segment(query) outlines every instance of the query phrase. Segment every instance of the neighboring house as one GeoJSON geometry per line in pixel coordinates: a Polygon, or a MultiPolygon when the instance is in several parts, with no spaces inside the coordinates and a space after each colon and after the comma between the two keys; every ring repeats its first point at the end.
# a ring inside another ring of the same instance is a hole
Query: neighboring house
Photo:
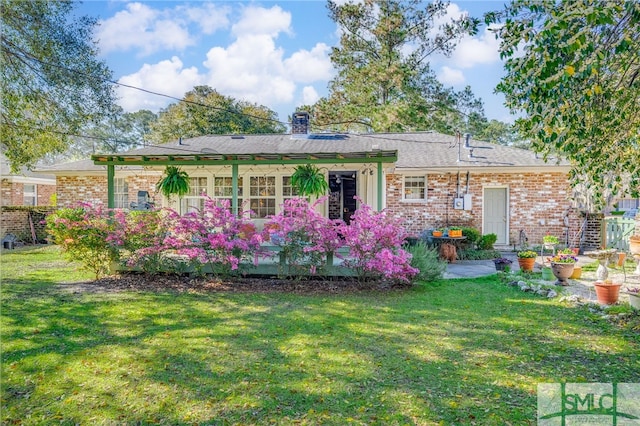
{"type": "Polygon", "coordinates": [[[12,173],[7,158],[0,152],[0,177],[1,181],[0,206],[46,206],[51,205],[52,196],[56,191],[56,179],[55,175],[38,173],[22,168],[19,173],[12,173]]]}
{"type": "Polygon", "coordinates": [[[80,201],[99,202],[116,207],[136,206],[140,190],[159,206],[169,206],[182,212],[203,206],[204,195],[229,199],[235,208],[251,209],[257,222],[278,212],[283,201],[297,195],[289,179],[297,165],[312,163],[323,169],[332,193],[320,208],[330,217],[348,220],[361,201],[379,209],[385,208],[404,219],[407,227],[416,234],[426,229],[450,225],[475,226],[484,234],[496,233],[499,246],[519,244],[525,235],[531,245],[540,243],[543,235],[549,233],[574,243],[582,222],[571,207],[568,177],[569,166],[565,163],[546,162],[530,151],[431,132],[384,134],[307,134],[308,120],[301,118],[291,134],[253,135],[217,135],[197,137],[168,144],[151,146],[123,153],[92,156],[92,160],[59,165],[45,170],[57,176],[59,206],[68,206],[80,201]],[[191,177],[191,194],[170,203],[155,193],[155,186],[166,165],[180,165],[191,177]]]}

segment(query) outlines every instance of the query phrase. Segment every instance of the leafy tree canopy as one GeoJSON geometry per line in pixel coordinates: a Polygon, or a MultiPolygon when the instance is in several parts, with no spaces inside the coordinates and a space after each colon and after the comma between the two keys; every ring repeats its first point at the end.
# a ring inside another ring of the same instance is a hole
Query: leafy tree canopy
{"type": "Polygon", "coordinates": [[[91,35],[96,20],[86,17],[75,17],[72,12],[77,3],[72,1],[0,0],[0,20],[2,28],[0,54],[0,85],[2,91],[0,139],[4,153],[10,161],[13,171],[17,171],[21,166],[31,167],[46,154],[64,151],[70,142],[72,134],[77,134],[87,122],[99,120],[104,111],[109,111],[114,99],[113,89],[110,83],[111,73],[105,64],[96,58],[96,47],[91,35]]]}
{"type": "Polygon", "coordinates": [[[572,163],[572,181],[589,189],[590,200],[586,207],[593,210],[601,207],[612,197],[629,193],[637,197],[640,191],[640,54],[640,2],[599,0],[543,1],[515,0],[501,11],[485,15],[486,23],[500,23],[501,51],[507,73],[497,90],[505,94],[507,104],[513,112],[524,112],[526,116],[516,121],[519,131],[531,139],[533,148],[547,155],[557,152],[567,157],[572,163]]]}
{"type": "Polygon", "coordinates": [[[429,56],[436,53],[449,54],[462,35],[475,33],[478,20],[463,15],[437,27],[437,20],[445,16],[448,3],[439,0],[428,3],[418,0],[367,0],[363,2],[328,2],[329,15],[338,25],[341,32],[340,45],[333,48],[330,57],[338,75],[329,83],[330,95],[316,103],[311,109],[315,124],[326,127],[329,123],[339,123],[329,127],[338,130],[400,131],[426,129],[445,129],[458,119],[460,112],[456,110],[456,94],[450,90],[445,90],[437,80],[428,63],[429,56]]]}
{"type": "Polygon", "coordinates": [[[155,143],[164,143],[182,138],[187,138],[211,134],[254,134],[281,133],[286,130],[285,126],[277,120],[277,114],[268,108],[222,95],[209,86],[197,86],[184,95],[184,101],[172,104],[161,112],[157,121],[151,124],[149,139],[155,143]]]}

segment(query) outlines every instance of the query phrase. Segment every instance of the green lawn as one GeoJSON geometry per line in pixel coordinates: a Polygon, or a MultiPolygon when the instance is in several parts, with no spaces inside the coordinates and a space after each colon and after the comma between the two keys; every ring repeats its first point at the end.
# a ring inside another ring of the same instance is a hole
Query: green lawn
{"type": "Polygon", "coordinates": [[[90,278],[62,261],[55,247],[2,252],[2,396],[2,424],[325,424],[480,424],[485,425],[536,424],[536,385],[541,382],[640,382],[640,335],[632,331],[595,318],[584,308],[575,308],[524,293],[500,283],[495,277],[472,280],[451,280],[388,293],[312,296],[280,294],[73,293],[54,284],[90,278]]]}

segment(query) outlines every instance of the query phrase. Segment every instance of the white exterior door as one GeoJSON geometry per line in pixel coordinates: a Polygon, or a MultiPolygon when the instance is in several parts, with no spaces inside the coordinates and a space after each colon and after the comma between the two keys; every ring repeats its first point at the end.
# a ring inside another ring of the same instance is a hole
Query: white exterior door
{"type": "Polygon", "coordinates": [[[496,244],[503,245],[508,245],[508,219],[507,188],[484,188],[483,207],[484,212],[483,217],[483,234],[488,234],[493,233],[497,235],[497,239],[496,244]]]}

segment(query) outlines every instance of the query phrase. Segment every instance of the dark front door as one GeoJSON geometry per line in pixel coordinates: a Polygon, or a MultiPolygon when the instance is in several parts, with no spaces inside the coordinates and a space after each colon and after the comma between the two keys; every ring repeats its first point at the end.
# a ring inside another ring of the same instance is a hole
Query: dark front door
{"type": "Polygon", "coordinates": [[[357,203],[354,197],[357,192],[357,173],[354,171],[349,171],[345,172],[329,172],[330,195],[329,204],[329,219],[343,219],[347,224],[350,223],[351,218],[357,207],[357,203]]]}

